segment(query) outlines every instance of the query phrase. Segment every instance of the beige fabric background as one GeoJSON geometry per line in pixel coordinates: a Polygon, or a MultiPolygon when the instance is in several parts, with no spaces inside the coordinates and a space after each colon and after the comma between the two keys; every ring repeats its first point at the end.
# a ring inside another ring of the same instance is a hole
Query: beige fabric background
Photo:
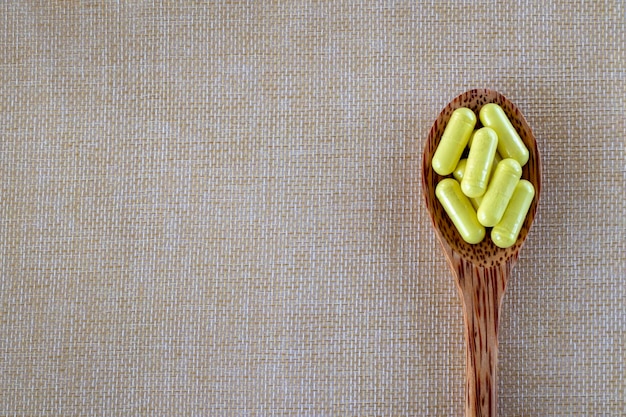
{"type": "Polygon", "coordinates": [[[317,415],[388,415],[463,416],[464,345],[461,310],[453,282],[422,203],[419,169],[424,140],[435,116],[455,95],[472,88],[487,87],[501,91],[518,105],[535,131],[544,161],[544,186],[538,217],[513,275],[503,306],[500,340],[499,409],[502,416],[626,416],[626,213],[625,204],[626,10],[623,2],[524,1],[514,2],[452,1],[362,1],[354,2],[184,2],[6,1],[0,7],[0,415],[317,415]]]}

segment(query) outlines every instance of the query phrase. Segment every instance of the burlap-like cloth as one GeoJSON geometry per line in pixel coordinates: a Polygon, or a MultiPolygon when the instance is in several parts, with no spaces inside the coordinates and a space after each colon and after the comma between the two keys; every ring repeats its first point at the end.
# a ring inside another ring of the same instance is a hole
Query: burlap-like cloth
{"type": "Polygon", "coordinates": [[[241,2],[63,1],[8,1],[0,4],[0,415],[160,415],[463,416],[465,362],[462,314],[454,283],[422,202],[419,172],[424,141],[435,116],[454,96],[472,88],[492,88],[506,95],[521,109],[536,134],[545,167],[539,213],[509,284],[500,323],[499,411],[502,416],[626,416],[626,213],[625,206],[626,10],[623,2],[340,1],[241,2]]]}

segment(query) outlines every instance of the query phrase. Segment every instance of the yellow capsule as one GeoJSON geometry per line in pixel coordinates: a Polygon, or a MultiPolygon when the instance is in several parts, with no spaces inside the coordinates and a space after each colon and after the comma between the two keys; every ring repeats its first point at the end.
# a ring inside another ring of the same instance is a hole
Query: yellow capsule
{"type": "Polygon", "coordinates": [[[514,191],[516,186],[520,179],[522,171],[520,164],[514,159],[510,158],[506,158],[499,163],[486,191],[483,197],[480,207],[478,208],[477,215],[479,222],[486,227],[491,227],[496,225],[501,219],[514,191]]]}
{"type": "Polygon", "coordinates": [[[455,179],[460,183],[462,181],[465,171],[467,162],[466,158],[460,160],[452,174],[455,179]]]}
{"type": "MultiPolygon", "coordinates": [[[[491,177],[495,171],[497,165],[502,159],[496,148],[496,150],[493,161],[491,171],[489,175],[489,177],[491,177]]],[[[474,130],[474,131],[470,137],[468,144],[468,147],[471,148],[475,134],[478,130],[474,130]]],[[[462,180],[457,178],[459,182],[462,180]]]]}
{"type": "Polygon", "coordinates": [[[493,227],[491,234],[491,238],[495,245],[502,248],[507,248],[511,246],[516,242],[521,229],[533,199],[535,192],[533,185],[529,181],[521,179],[516,185],[515,190],[500,222],[493,227]]]}
{"type": "Polygon", "coordinates": [[[462,107],[455,110],[452,114],[432,159],[432,168],[439,174],[443,176],[451,174],[458,163],[472,133],[477,120],[473,111],[467,108],[462,107]]]}
{"type": "MultiPolygon", "coordinates": [[[[461,183],[463,178],[467,162],[467,159],[461,159],[457,165],[453,173],[453,177],[460,183],[461,183]]],[[[470,201],[475,209],[479,209],[478,208],[482,199],[482,197],[478,197],[474,198],[470,198],[470,201]]]]}
{"type": "MultiPolygon", "coordinates": [[[[467,162],[467,158],[460,160],[457,166],[453,172],[454,178],[460,183],[462,180],[465,169],[467,162]]],[[[503,159],[496,150],[491,170],[490,177],[494,174],[498,163],[503,159]]],[[[475,199],[480,201],[480,197],[475,199]]]]}
{"type": "Polygon", "coordinates": [[[501,161],[502,161],[502,157],[500,156],[499,152],[496,151],[494,157],[493,163],[492,165],[491,176],[494,173],[498,163],[501,161]]]}
{"type": "Polygon", "coordinates": [[[498,134],[498,150],[503,158],[512,158],[518,161],[521,166],[525,165],[529,158],[529,152],[519,135],[513,126],[502,108],[498,105],[494,103],[490,103],[483,106],[479,113],[479,117],[483,125],[492,128],[498,134]]]}
{"type": "Polygon", "coordinates": [[[474,130],[470,137],[470,138],[467,145],[470,149],[471,148],[473,141],[473,139],[476,133],[479,129],[475,130],[474,130]]]}
{"type": "Polygon", "coordinates": [[[464,176],[461,183],[461,187],[464,194],[470,198],[481,197],[486,191],[490,174],[496,151],[498,141],[498,137],[495,131],[489,127],[485,127],[480,129],[475,133],[473,142],[467,160],[464,176]]]}
{"type": "Polygon", "coordinates": [[[459,183],[455,180],[451,178],[445,178],[437,184],[435,194],[458,231],[465,242],[472,244],[478,243],[483,240],[486,232],[483,226],[477,220],[476,213],[469,200],[462,192],[459,183]]]}

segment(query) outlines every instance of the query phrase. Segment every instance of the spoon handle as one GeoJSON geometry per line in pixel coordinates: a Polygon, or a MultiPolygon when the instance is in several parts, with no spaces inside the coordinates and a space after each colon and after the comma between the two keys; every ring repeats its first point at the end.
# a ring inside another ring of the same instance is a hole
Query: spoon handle
{"type": "Polygon", "coordinates": [[[491,267],[478,267],[469,263],[465,262],[456,269],[458,286],[463,302],[465,329],[466,351],[466,417],[495,417],[497,413],[497,384],[498,326],[500,306],[510,271],[510,263],[491,267]]]}

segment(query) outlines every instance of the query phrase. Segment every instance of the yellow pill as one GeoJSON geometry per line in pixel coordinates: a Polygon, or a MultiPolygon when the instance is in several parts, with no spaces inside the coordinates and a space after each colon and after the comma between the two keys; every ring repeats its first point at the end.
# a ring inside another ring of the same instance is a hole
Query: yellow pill
{"type": "Polygon", "coordinates": [[[502,161],[502,157],[500,156],[499,152],[496,151],[494,156],[494,160],[492,165],[491,176],[494,173],[498,163],[501,161],[502,161]]]}
{"type": "Polygon", "coordinates": [[[518,183],[515,188],[513,195],[508,205],[500,222],[493,227],[491,234],[491,238],[495,245],[502,248],[507,248],[511,246],[516,242],[535,194],[533,185],[529,181],[521,179],[518,183]]]}
{"type": "MultiPolygon", "coordinates": [[[[467,162],[467,159],[461,159],[457,165],[453,173],[453,176],[460,184],[462,180],[464,175],[464,174],[467,162]]],[[[475,209],[479,209],[478,208],[482,199],[482,197],[478,197],[474,198],[470,198],[470,201],[475,209]]]]}
{"type": "Polygon", "coordinates": [[[486,227],[491,227],[496,225],[501,219],[514,191],[516,186],[520,179],[522,171],[520,164],[514,159],[510,158],[506,158],[499,163],[484,195],[480,206],[477,212],[477,216],[480,223],[486,227]]]}
{"type": "MultiPolygon", "coordinates": [[[[494,173],[497,165],[502,159],[496,148],[496,152],[495,153],[491,171],[490,176],[494,173]]],[[[476,133],[479,129],[478,130],[474,130],[468,142],[468,147],[471,148],[473,141],[473,139],[476,133]]]]}
{"type": "Polygon", "coordinates": [[[472,133],[477,120],[473,111],[467,108],[462,107],[455,110],[452,114],[432,159],[432,168],[439,174],[444,176],[452,173],[458,163],[472,133]]]}
{"type": "Polygon", "coordinates": [[[477,220],[476,213],[469,200],[462,192],[459,183],[455,180],[451,178],[445,178],[437,184],[435,192],[438,199],[464,241],[471,244],[479,243],[484,237],[486,232],[484,228],[477,220]]]}
{"type": "Polygon", "coordinates": [[[479,117],[483,125],[492,128],[498,134],[498,151],[503,158],[512,158],[518,161],[521,166],[525,165],[529,158],[529,152],[522,140],[503,110],[500,106],[494,103],[490,103],[483,106],[479,113],[479,117]]]}
{"type": "Polygon", "coordinates": [[[465,159],[460,160],[452,174],[455,179],[460,183],[462,180],[465,172],[467,161],[466,157],[465,159]]]}
{"type": "Polygon", "coordinates": [[[475,130],[474,130],[470,137],[470,138],[467,145],[470,149],[471,148],[473,141],[473,139],[475,135],[478,130],[479,129],[475,130]]]}
{"type": "Polygon", "coordinates": [[[495,131],[489,127],[485,127],[480,129],[475,133],[473,143],[470,149],[464,175],[461,184],[462,191],[468,197],[473,198],[482,196],[486,191],[495,155],[498,142],[498,137],[495,131]]]}
{"type": "MultiPolygon", "coordinates": [[[[496,150],[494,157],[494,158],[489,176],[489,178],[491,178],[495,172],[497,165],[502,159],[502,158],[496,150]]],[[[462,178],[462,172],[460,178],[457,178],[455,173],[457,169],[461,166],[461,162],[465,161],[462,166],[463,171],[464,170],[466,165],[467,159],[462,159],[457,166],[457,167],[453,173],[453,174],[458,181],[461,182],[462,178]]],[[[478,201],[482,198],[478,197],[477,199],[478,201]]]]}

